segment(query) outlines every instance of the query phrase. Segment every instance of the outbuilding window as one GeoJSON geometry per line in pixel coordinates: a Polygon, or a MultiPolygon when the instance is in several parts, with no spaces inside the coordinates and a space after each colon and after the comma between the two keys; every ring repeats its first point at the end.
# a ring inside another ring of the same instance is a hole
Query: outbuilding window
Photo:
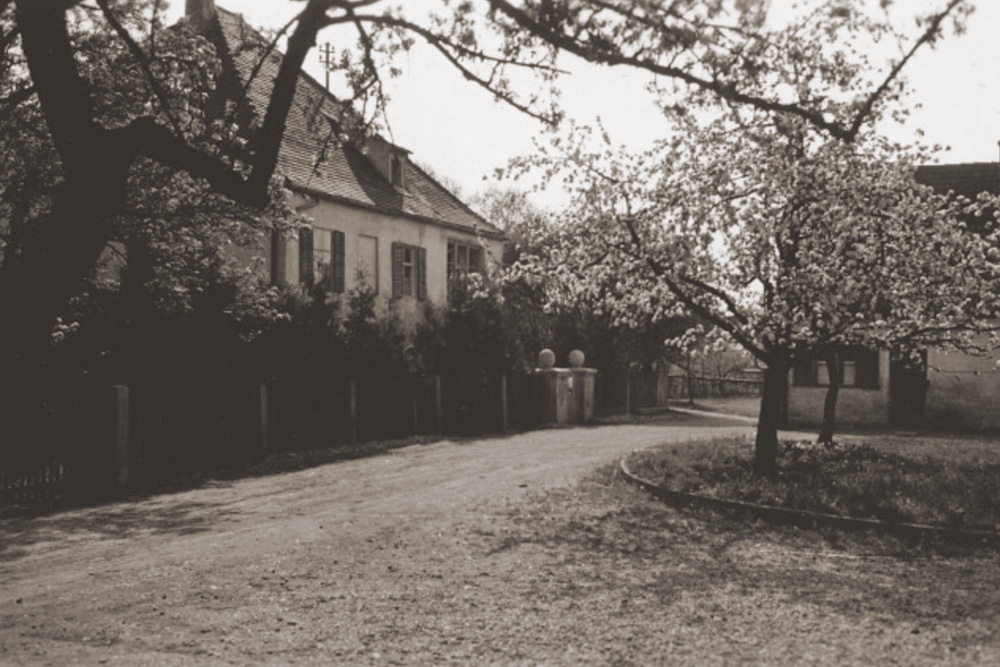
{"type": "MultiPolygon", "coordinates": [[[[840,354],[843,360],[843,380],[841,386],[847,388],[878,389],[880,385],[879,372],[879,351],[860,347],[850,347],[842,350],[840,354]]],[[[797,363],[793,372],[793,385],[798,386],[807,386],[822,387],[829,386],[830,375],[826,360],[815,355],[808,355],[797,363]]]]}

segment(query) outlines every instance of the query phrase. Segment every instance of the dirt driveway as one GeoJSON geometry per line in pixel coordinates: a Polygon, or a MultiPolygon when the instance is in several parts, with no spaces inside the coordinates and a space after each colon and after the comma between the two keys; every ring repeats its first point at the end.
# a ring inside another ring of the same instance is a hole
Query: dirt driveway
{"type": "MultiPolygon", "coordinates": [[[[358,620],[381,578],[408,567],[418,580],[448,584],[457,527],[502,507],[516,506],[525,495],[576,483],[581,476],[629,451],[663,442],[703,437],[712,432],[747,432],[747,425],[677,416],[670,422],[540,431],[500,438],[415,445],[380,456],[265,477],[214,483],[195,490],[30,519],[9,519],[0,528],[0,664],[270,664],[378,661],[358,620]]],[[[410,623],[405,595],[395,605],[401,623],[410,623]]],[[[432,663],[443,656],[417,652],[407,662],[432,663]]]]}

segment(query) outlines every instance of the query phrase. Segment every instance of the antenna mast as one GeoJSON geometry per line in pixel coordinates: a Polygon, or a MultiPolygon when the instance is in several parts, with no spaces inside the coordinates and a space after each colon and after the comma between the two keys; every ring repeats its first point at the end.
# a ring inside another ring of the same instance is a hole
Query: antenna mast
{"type": "Polygon", "coordinates": [[[319,61],[324,65],[325,79],[325,88],[329,93],[330,85],[330,71],[333,60],[334,51],[330,42],[327,42],[319,47],[319,61]]]}

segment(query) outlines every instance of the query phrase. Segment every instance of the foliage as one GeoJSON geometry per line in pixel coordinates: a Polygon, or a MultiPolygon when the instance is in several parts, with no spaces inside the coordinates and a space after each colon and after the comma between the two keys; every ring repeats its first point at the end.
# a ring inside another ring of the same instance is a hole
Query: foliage
{"type": "Polygon", "coordinates": [[[585,352],[588,366],[597,368],[607,373],[623,373],[633,366],[649,367],[662,360],[679,358],[675,351],[664,346],[664,340],[673,338],[682,324],[673,320],[625,322],[606,310],[600,298],[578,296],[562,299],[554,298],[553,294],[568,295],[574,284],[567,285],[556,263],[543,275],[526,276],[517,263],[522,256],[545,256],[560,244],[561,232],[554,216],[532,205],[524,192],[513,187],[503,188],[493,187],[478,195],[471,203],[490,222],[505,232],[503,269],[497,272],[495,289],[504,313],[503,321],[514,349],[509,352],[514,366],[526,369],[536,367],[538,352],[548,347],[557,354],[557,363],[565,363],[570,350],[579,349],[585,352]]]}
{"type": "Polygon", "coordinates": [[[878,443],[816,443],[805,441],[782,441],[779,453],[779,475],[772,480],[753,476],[749,443],[740,439],[715,441],[691,446],[673,446],[641,454],[634,459],[634,472],[672,490],[752,503],[853,517],[991,530],[1000,524],[1000,505],[997,501],[1000,464],[994,456],[984,460],[962,461],[950,460],[947,447],[923,454],[887,451],[878,443]]]}
{"type": "MultiPolygon", "coordinates": [[[[379,302],[371,288],[363,284],[339,298],[332,297],[320,287],[306,293],[298,288],[288,288],[282,293],[281,308],[289,313],[287,320],[278,323],[253,345],[264,378],[279,377],[286,381],[298,372],[313,377],[312,387],[323,377],[360,377],[389,378],[404,377],[410,372],[405,354],[407,337],[406,328],[395,310],[379,302]]],[[[304,387],[311,385],[304,378],[300,378],[304,387]]]]}
{"type": "MultiPolygon", "coordinates": [[[[23,103],[33,107],[48,129],[66,187],[53,194],[53,208],[36,242],[19,247],[24,267],[0,273],[0,307],[20,312],[16,331],[9,334],[18,346],[50,327],[55,315],[96,262],[115,217],[126,209],[125,184],[130,166],[141,156],[169,169],[187,171],[235,202],[265,207],[300,67],[322,29],[340,25],[354,30],[357,50],[344,50],[329,61],[342,72],[354,98],[363,98],[377,114],[383,107],[382,79],[398,72],[392,60],[419,39],[429,43],[468,79],[522,112],[552,121],[560,116],[550,87],[558,73],[556,54],[562,49],[595,62],[630,65],[737,105],[790,114],[834,137],[851,138],[900,69],[892,68],[881,85],[858,91],[859,99],[845,115],[826,98],[801,95],[789,101],[782,86],[774,84],[770,35],[763,29],[767,5],[762,1],[705,3],[686,1],[666,4],[583,2],[577,4],[491,1],[486,11],[474,3],[455,3],[427,16],[407,13],[401,6],[370,12],[373,2],[307,1],[295,21],[258,44],[261,58],[267,58],[283,35],[289,37],[269,101],[256,118],[239,120],[227,112],[219,119],[206,114],[203,106],[217,82],[218,66],[209,42],[184,28],[165,31],[159,21],[159,0],[98,0],[97,5],[51,0],[5,0],[0,7],[0,57],[0,120],[9,120],[23,103]],[[534,75],[522,88],[512,70],[534,75]],[[87,57],[94,46],[111,57],[95,60],[87,57]],[[34,288],[31,300],[24,296],[28,284],[34,288]]],[[[964,0],[953,0],[929,18],[913,49],[936,38],[946,17],[960,17],[970,9],[964,0]]],[[[833,10],[849,15],[862,3],[839,0],[833,10]]],[[[792,58],[801,59],[791,30],[792,58]]]]}
{"type": "Polygon", "coordinates": [[[502,294],[487,276],[479,273],[455,274],[449,281],[447,305],[443,307],[428,306],[424,312],[424,321],[415,341],[429,369],[435,374],[457,376],[493,375],[509,371],[515,365],[516,345],[511,329],[511,322],[502,294]]]}
{"type": "MultiPolygon", "coordinates": [[[[71,0],[0,0],[0,121],[5,127],[0,136],[16,135],[20,154],[36,153],[34,136],[44,122],[46,165],[9,190],[19,198],[5,205],[12,212],[0,274],[0,309],[6,316],[0,335],[0,375],[11,380],[0,400],[5,407],[21,392],[18,381],[31,379],[37,358],[49,343],[54,322],[81,288],[130,206],[130,180],[140,158],[172,173],[187,172],[190,182],[175,182],[183,198],[209,191],[240,205],[263,211],[274,199],[278,153],[301,67],[320,30],[339,24],[354,30],[358,51],[337,59],[355,95],[373,95],[371,109],[381,109],[381,74],[393,74],[391,59],[418,38],[427,41],[467,78],[523,112],[551,121],[559,116],[548,90],[557,73],[556,52],[562,49],[597,62],[633,65],[732,104],[784,114],[827,136],[851,139],[896,78],[898,67],[889,71],[881,84],[860,90],[850,68],[823,66],[820,49],[803,55],[794,29],[780,42],[763,30],[763,1],[646,3],[490,1],[488,11],[473,3],[448,4],[432,17],[408,16],[401,7],[372,13],[370,1],[307,0],[294,22],[254,51],[266,59],[286,31],[285,52],[269,98],[254,118],[237,120],[227,106],[220,119],[205,111],[210,92],[219,85],[220,65],[209,42],[185,26],[166,31],[158,20],[159,0],[96,0],[96,6],[71,0]],[[842,102],[807,90],[788,100],[780,69],[791,62],[797,69],[810,61],[827,84],[849,78],[858,101],[842,102]],[[521,91],[509,72],[518,69],[538,75],[521,91]],[[31,129],[19,124],[23,118],[39,121],[31,129]]],[[[167,224],[157,231],[184,241],[184,258],[142,236],[151,255],[219,277],[224,273],[215,257],[183,226],[167,224]]],[[[206,283],[200,276],[167,288],[156,273],[138,282],[153,288],[157,302],[172,310],[188,309],[206,283]]],[[[914,49],[936,37],[945,18],[961,13],[968,3],[951,0],[926,26],[914,49]]],[[[666,304],[654,291],[639,304],[660,314],[666,304]]],[[[637,282],[604,281],[612,291],[636,292],[637,282]]],[[[834,10],[848,15],[861,2],[838,1],[834,10]]],[[[829,32],[808,44],[836,44],[829,32]]],[[[265,300],[251,299],[258,314],[269,310],[265,300]]],[[[175,198],[168,193],[163,204],[171,212],[175,198]]],[[[7,160],[3,181],[17,160],[7,160]]]]}
{"type": "MultiPolygon", "coordinates": [[[[259,266],[248,267],[245,258],[261,250],[261,234],[293,224],[296,217],[287,192],[279,187],[270,188],[268,205],[263,211],[232,202],[186,172],[173,170],[141,157],[126,172],[123,211],[110,222],[98,272],[87,277],[62,319],[103,307],[89,302],[92,294],[121,288],[132,309],[120,305],[116,313],[123,323],[149,313],[186,318],[206,291],[227,286],[237,291],[229,312],[238,320],[244,313],[248,320],[246,335],[251,336],[266,322],[280,316],[269,305],[268,285],[258,278],[259,266]]],[[[0,273],[14,276],[31,258],[28,248],[54,214],[53,205],[63,181],[61,161],[37,98],[28,98],[6,121],[10,126],[0,140],[0,246],[3,250],[0,273]]],[[[117,127],[169,99],[154,96],[137,63],[109,25],[96,22],[82,8],[71,13],[70,31],[76,41],[85,85],[97,93],[93,96],[95,120],[103,127],[117,127]]],[[[183,113],[185,136],[221,135],[206,119],[201,107],[213,87],[219,65],[205,40],[180,29],[157,35],[156,58],[150,65],[158,82],[172,86],[169,108],[160,109],[161,120],[183,113]]],[[[131,33],[155,32],[160,27],[146,18],[151,2],[131,2],[118,7],[118,16],[131,33]]],[[[60,340],[75,320],[55,333],[60,340]]],[[[9,89],[22,83],[16,76],[7,84],[9,89]]]]}
{"type": "Polygon", "coordinates": [[[522,262],[513,270],[530,281],[555,271],[566,289],[549,297],[565,304],[581,298],[598,300],[621,321],[633,322],[689,313],[734,341],[766,367],[758,435],[758,472],[773,475],[776,433],[788,369],[800,355],[843,345],[886,346],[938,343],[970,347],[980,332],[991,329],[999,267],[994,238],[967,233],[960,217],[969,210],[986,211],[987,200],[974,203],[935,194],[913,180],[913,165],[927,156],[920,148],[897,145],[879,136],[873,126],[882,119],[903,116],[904,81],[894,75],[871,104],[857,92],[883,78],[864,54],[868,43],[894,34],[886,24],[871,21],[846,2],[824,5],[797,24],[771,32],[757,46],[768,61],[766,74],[748,76],[743,84],[753,91],[783,90],[793,100],[822,100],[827,117],[846,123],[863,106],[867,112],[847,138],[823,131],[796,114],[752,106],[719,106],[715,97],[697,93],[664,106],[673,133],[639,154],[615,148],[606,132],[574,127],[535,154],[513,164],[514,175],[531,168],[550,178],[561,176],[573,186],[576,200],[564,216],[559,244],[542,256],[522,262]]]}
{"type": "Polygon", "coordinates": [[[497,186],[493,186],[479,193],[469,201],[469,205],[487,220],[504,232],[505,237],[502,260],[503,266],[511,265],[519,259],[522,253],[533,253],[545,246],[553,232],[553,216],[535,206],[529,201],[525,192],[513,187],[502,188],[497,186]]]}

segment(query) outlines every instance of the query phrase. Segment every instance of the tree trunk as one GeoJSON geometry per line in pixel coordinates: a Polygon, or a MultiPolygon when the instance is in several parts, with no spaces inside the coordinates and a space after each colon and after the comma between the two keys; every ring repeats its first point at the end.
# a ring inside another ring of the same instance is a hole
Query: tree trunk
{"type": "Polygon", "coordinates": [[[758,476],[773,477],[777,476],[778,430],[783,412],[783,406],[787,393],[788,365],[771,363],[763,372],[763,385],[756,437],[753,464],[753,473],[758,476]]]}
{"type": "Polygon", "coordinates": [[[695,382],[694,384],[693,362],[690,353],[688,356],[688,361],[686,369],[686,379],[688,398],[688,406],[694,406],[695,402],[694,398],[694,390],[695,382]]]}
{"type": "Polygon", "coordinates": [[[828,390],[825,397],[822,424],[816,441],[820,443],[832,444],[834,435],[836,415],[836,405],[839,393],[843,380],[843,361],[842,356],[837,350],[831,349],[825,356],[829,380],[828,390]]]}
{"type": "Polygon", "coordinates": [[[80,288],[97,259],[107,239],[107,208],[120,202],[116,192],[94,186],[93,182],[76,184],[66,183],[59,191],[51,215],[37,226],[25,241],[16,261],[0,268],[0,366],[0,418],[5,434],[0,445],[0,457],[18,450],[24,455],[53,446],[53,437],[41,426],[52,419],[46,396],[55,389],[46,385],[46,363],[52,353],[51,336],[57,317],[80,288]]]}

